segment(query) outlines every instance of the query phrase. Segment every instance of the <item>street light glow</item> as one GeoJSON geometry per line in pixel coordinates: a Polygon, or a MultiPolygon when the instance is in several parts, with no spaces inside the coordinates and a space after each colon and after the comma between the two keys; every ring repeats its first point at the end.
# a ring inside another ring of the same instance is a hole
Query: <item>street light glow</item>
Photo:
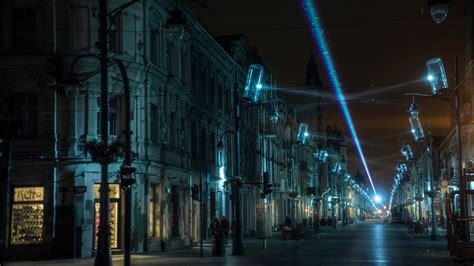
{"type": "Polygon", "coordinates": [[[380,203],[382,199],[381,198],[379,195],[377,195],[374,197],[374,201],[377,203],[380,203]]]}
{"type": "Polygon", "coordinates": [[[307,19],[311,26],[312,35],[319,48],[320,54],[329,77],[329,81],[337,97],[339,102],[350,132],[363,165],[375,195],[377,194],[363,151],[360,144],[359,139],[350,114],[341,86],[334,64],[330,55],[329,48],[323,33],[323,29],[319,19],[319,15],[314,4],[314,1],[310,0],[302,0],[303,9],[306,15],[307,19]]]}
{"type": "Polygon", "coordinates": [[[427,78],[428,81],[433,81],[434,79],[435,78],[431,75],[428,75],[427,78]]]}

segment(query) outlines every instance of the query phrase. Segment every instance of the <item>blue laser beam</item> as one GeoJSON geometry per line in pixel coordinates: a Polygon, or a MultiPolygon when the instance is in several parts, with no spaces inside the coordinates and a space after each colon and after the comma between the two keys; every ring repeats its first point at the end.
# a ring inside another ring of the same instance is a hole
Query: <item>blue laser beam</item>
{"type": "Polygon", "coordinates": [[[330,82],[339,102],[357,150],[362,162],[374,192],[374,196],[378,196],[366,162],[364,154],[360,144],[359,139],[350,114],[349,110],[347,106],[345,97],[342,90],[330,53],[326,40],[324,36],[317,9],[312,0],[302,0],[303,5],[303,9],[306,15],[306,17],[311,26],[312,35],[318,46],[323,62],[328,74],[330,82]]]}

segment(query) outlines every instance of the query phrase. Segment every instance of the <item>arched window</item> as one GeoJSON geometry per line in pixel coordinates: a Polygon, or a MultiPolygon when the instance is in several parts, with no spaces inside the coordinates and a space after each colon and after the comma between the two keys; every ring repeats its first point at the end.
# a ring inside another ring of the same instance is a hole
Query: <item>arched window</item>
{"type": "Polygon", "coordinates": [[[151,62],[157,66],[160,66],[159,60],[160,42],[160,32],[157,30],[156,29],[152,29],[150,33],[150,58],[151,62]]]}
{"type": "Polygon", "coordinates": [[[9,111],[12,117],[12,120],[10,126],[10,134],[15,137],[26,138],[35,138],[38,134],[38,130],[39,126],[38,121],[39,116],[38,115],[38,95],[34,93],[28,92],[19,92],[13,94],[12,101],[10,102],[11,106],[9,111]]]}
{"type": "Polygon", "coordinates": [[[181,54],[181,80],[184,85],[188,85],[189,81],[189,57],[187,51],[183,51],[181,54]]]}
{"type": "Polygon", "coordinates": [[[175,75],[175,47],[173,43],[172,42],[168,42],[166,50],[166,64],[167,70],[169,75],[175,75]]]}
{"type": "Polygon", "coordinates": [[[191,127],[191,156],[194,162],[196,160],[198,156],[198,134],[197,127],[196,123],[193,123],[191,127]]]}
{"type": "Polygon", "coordinates": [[[200,143],[200,157],[201,155],[200,161],[203,162],[204,166],[207,166],[208,160],[208,155],[207,142],[208,144],[207,137],[208,137],[207,134],[206,128],[203,127],[201,130],[200,143]]]}

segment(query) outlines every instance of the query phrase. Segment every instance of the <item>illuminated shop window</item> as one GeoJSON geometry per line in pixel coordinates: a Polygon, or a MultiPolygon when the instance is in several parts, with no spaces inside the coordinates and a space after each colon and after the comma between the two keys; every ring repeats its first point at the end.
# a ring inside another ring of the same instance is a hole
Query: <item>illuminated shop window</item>
{"type": "Polygon", "coordinates": [[[43,239],[43,227],[44,219],[43,221],[44,207],[44,187],[18,187],[14,189],[14,197],[12,206],[11,241],[11,245],[29,245],[42,243],[43,239]]]}
{"type": "MultiPolygon", "coordinates": [[[[110,246],[115,249],[119,248],[118,243],[119,243],[118,234],[119,223],[120,199],[120,188],[119,184],[109,184],[109,193],[110,207],[109,211],[110,219],[110,246]]],[[[94,184],[95,211],[94,235],[95,237],[94,248],[97,249],[98,239],[98,232],[100,221],[100,194],[99,190],[100,188],[100,184],[94,184]]]]}

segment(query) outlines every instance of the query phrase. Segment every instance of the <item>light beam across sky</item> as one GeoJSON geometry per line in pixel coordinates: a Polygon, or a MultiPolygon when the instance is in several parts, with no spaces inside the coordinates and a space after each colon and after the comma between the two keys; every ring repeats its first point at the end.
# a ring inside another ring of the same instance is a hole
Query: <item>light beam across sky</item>
{"type": "Polygon", "coordinates": [[[313,0],[302,0],[303,8],[307,19],[311,26],[312,35],[319,49],[320,54],[329,77],[329,81],[335,93],[340,105],[351,134],[355,145],[374,192],[374,195],[377,196],[377,193],[361,147],[358,136],[351,117],[337,74],[326,40],[323,33],[323,29],[320,22],[319,15],[313,0]]]}

